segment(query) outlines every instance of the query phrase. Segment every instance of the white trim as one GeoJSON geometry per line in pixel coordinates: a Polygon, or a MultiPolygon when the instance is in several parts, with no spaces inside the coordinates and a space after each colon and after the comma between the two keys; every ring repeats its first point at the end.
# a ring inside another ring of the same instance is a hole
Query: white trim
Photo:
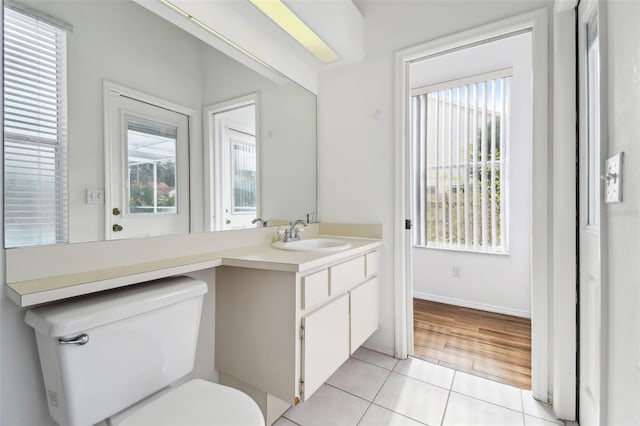
{"type": "Polygon", "coordinates": [[[533,164],[532,205],[536,206],[532,213],[532,389],[534,398],[544,402],[549,400],[549,348],[551,343],[549,331],[549,257],[550,249],[548,236],[549,232],[548,127],[549,106],[548,99],[548,10],[544,8],[411,47],[396,53],[395,103],[395,135],[396,139],[395,162],[395,222],[394,235],[396,248],[395,253],[395,286],[396,305],[395,309],[396,353],[400,358],[407,354],[411,347],[412,323],[410,297],[410,258],[407,254],[410,243],[410,234],[404,231],[405,212],[410,212],[406,171],[409,135],[407,110],[409,101],[408,68],[410,62],[423,57],[479,43],[485,40],[524,30],[532,30],[533,95],[533,113],[532,158],[533,164]]]}
{"type": "MultiPolygon", "coordinates": [[[[203,149],[205,161],[204,170],[205,181],[204,184],[204,208],[205,212],[204,223],[204,228],[205,232],[211,231],[213,214],[215,210],[214,202],[220,202],[212,198],[212,189],[214,188],[219,177],[214,176],[214,167],[211,166],[216,162],[215,135],[214,115],[246,106],[255,105],[255,125],[254,134],[256,141],[256,153],[257,163],[256,184],[257,188],[256,201],[256,214],[259,218],[262,211],[261,201],[261,167],[259,166],[261,155],[261,142],[260,97],[258,91],[239,97],[227,100],[210,105],[203,108],[203,149]]],[[[222,191],[216,191],[217,194],[222,191]]]]}
{"type": "Polygon", "coordinates": [[[553,286],[552,291],[552,306],[553,316],[551,324],[553,342],[550,347],[553,368],[551,373],[552,385],[552,404],[556,417],[567,420],[576,421],[576,383],[577,379],[576,358],[577,345],[576,336],[576,222],[575,209],[559,208],[559,206],[575,206],[576,200],[575,182],[576,178],[576,96],[575,85],[576,69],[575,8],[577,1],[571,0],[556,0],[554,6],[553,29],[553,112],[554,116],[553,129],[553,163],[552,167],[553,183],[553,226],[552,249],[554,260],[551,270],[553,286]]]}
{"type": "Polygon", "coordinates": [[[452,305],[464,307],[497,313],[524,318],[530,319],[530,312],[523,310],[516,309],[473,301],[436,295],[428,293],[418,292],[414,292],[412,297],[419,299],[442,303],[452,305]]]}
{"type": "MultiPolygon", "coordinates": [[[[105,231],[104,238],[109,240],[112,230],[112,212],[109,210],[112,205],[111,194],[111,174],[110,165],[112,164],[111,149],[111,122],[110,113],[112,105],[111,94],[115,94],[153,105],[162,108],[187,116],[188,120],[188,124],[189,164],[200,159],[190,158],[195,154],[193,149],[191,149],[191,139],[194,134],[194,119],[196,111],[192,109],[158,97],[107,80],[103,80],[103,120],[105,180],[105,221],[104,219],[105,231]]],[[[192,228],[194,220],[194,214],[193,209],[189,208],[189,215],[190,229],[192,228]]],[[[189,178],[192,182],[196,177],[193,174],[192,168],[190,166],[189,178]]],[[[190,193],[189,200],[195,195],[190,193]]],[[[191,193],[191,185],[189,185],[189,190],[191,193]]]]}

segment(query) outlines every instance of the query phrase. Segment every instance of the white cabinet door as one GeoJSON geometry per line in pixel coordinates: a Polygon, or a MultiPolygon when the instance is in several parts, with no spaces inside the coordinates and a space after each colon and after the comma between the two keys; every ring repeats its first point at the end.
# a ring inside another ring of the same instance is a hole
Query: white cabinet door
{"type": "Polygon", "coordinates": [[[349,358],[349,295],[345,294],[327,305],[302,318],[302,325],[304,329],[304,338],[302,342],[302,373],[301,378],[304,383],[304,394],[300,394],[302,402],[306,400],[349,358]]]}
{"type": "Polygon", "coordinates": [[[350,313],[351,311],[350,332],[351,336],[350,343],[350,353],[352,353],[369,337],[378,329],[378,276],[353,289],[350,293],[350,313]]]}

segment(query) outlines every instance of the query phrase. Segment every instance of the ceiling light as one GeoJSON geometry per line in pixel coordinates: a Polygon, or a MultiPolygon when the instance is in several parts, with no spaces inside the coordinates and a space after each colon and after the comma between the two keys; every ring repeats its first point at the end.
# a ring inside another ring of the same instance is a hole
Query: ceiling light
{"type": "Polygon", "coordinates": [[[284,30],[317,58],[324,63],[329,63],[339,59],[339,56],[280,0],[250,0],[251,2],[284,30]]]}

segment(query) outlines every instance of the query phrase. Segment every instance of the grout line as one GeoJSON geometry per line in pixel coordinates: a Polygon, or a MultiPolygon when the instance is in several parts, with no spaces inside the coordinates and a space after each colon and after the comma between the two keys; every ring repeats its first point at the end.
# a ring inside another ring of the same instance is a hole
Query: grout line
{"type": "MultiPolygon", "coordinates": [[[[373,401],[375,400],[379,393],[386,383],[391,375],[392,371],[393,370],[386,370],[388,371],[387,376],[378,389],[373,397],[365,411],[363,413],[358,421],[357,425],[359,425],[362,420],[372,405],[373,405],[373,401]]],[[[365,362],[367,361],[362,361],[365,362]]]]}
{"type": "Polygon", "coordinates": [[[523,411],[517,410],[513,410],[515,409],[507,407],[488,401],[484,400],[480,398],[469,395],[466,394],[461,392],[455,391],[451,391],[452,393],[456,393],[460,395],[474,399],[480,401],[496,406],[502,408],[519,413],[523,413],[523,411]]]}
{"type": "Polygon", "coordinates": [[[395,358],[392,358],[396,361],[391,369],[384,367],[381,366],[370,361],[361,359],[353,355],[351,355],[350,358],[355,359],[359,361],[364,362],[366,363],[377,367],[388,371],[393,371],[399,360],[395,358]]]}
{"type": "Polygon", "coordinates": [[[457,375],[457,370],[454,370],[454,374],[452,379],[447,397],[447,400],[443,411],[441,420],[440,425],[442,426],[448,409],[448,406],[452,391],[453,383],[455,379],[456,373],[457,375]]]}
{"type": "MultiPolygon", "coordinates": [[[[450,391],[453,383],[453,379],[451,383],[448,388],[423,380],[397,371],[391,371],[391,373],[394,373],[401,376],[406,377],[410,379],[418,381],[422,383],[426,384],[445,390],[450,391]]],[[[455,375],[455,369],[454,371],[453,369],[454,373],[455,375]]]]}
{"type": "Polygon", "coordinates": [[[323,384],[326,385],[338,390],[360,399],[368,403],[370,403],[372,402],[364,398],[346,390],[339,387],[326,382],[323,384]]]}
{"type": "Polygon", "coordinates": [[[422,425],[428,426],[427,424],[423,422],[404,414],[383,406],[379,404],[374,403],[370,404],[375,406],[391,412],[402,417],[413,421],[418,423],[422,425]]]}

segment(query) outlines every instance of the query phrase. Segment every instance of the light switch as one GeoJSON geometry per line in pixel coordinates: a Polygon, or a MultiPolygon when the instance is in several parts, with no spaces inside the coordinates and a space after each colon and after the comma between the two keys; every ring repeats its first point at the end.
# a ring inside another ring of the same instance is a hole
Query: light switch
{"type": "Polygon", "coordinates": [[[605,182],[605,203],[616,203],[622,201],[622,167],[623,153],[621,152],[606,160],[605,167],[605,173],[602,177],[605,182]]]}
{"type": "Polygon", "coordinates": [[[100,189],[88,188],[86,190],[86,200],[87,204],[103,204],[104,202],[104,191],[100,189]]]}

